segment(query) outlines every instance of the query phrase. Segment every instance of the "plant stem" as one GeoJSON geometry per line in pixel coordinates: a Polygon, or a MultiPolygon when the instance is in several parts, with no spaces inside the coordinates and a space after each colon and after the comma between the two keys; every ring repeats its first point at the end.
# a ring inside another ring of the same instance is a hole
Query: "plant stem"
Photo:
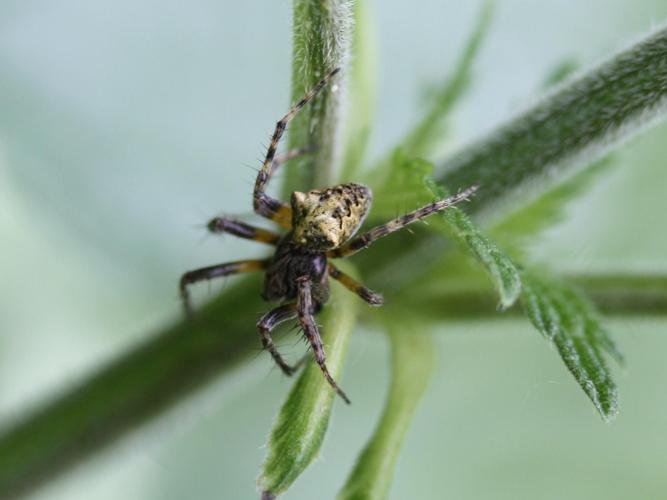
{"type": "Polygon", "coordinates": [[[604,153],[665,114],[667,98],[667,27],[616,55],[600,66],[560,85],[542,101],[475,144],[464,149],[444,163],[439,180],[452,191],[475,184],[480,185],[480,190],[469,209],[487,215],[493,214],[494,219],[505,214],[496,210],[498,205],[506,205],[519,199],[522,204],[531,201],[524,191],[519,197],[516,192],[537,184],[555,184],[601,157],[604,153]]]}
{"type": "Polygon", "coordinates": [[[20,497],[54,476],[65,471],[78,461],[103,448],[124,434],[163,411],[225,371],[231,369],[245,358],[258,352],[260,345],[254,325],[261,307],[257,295],[260,280],[252,278],[241,281],[199,312],[192,322],[180,321],[103,367],[83,381],[21,419],[0,434],[0,499],[20,497]]]}
{"type": "MultiPolygon", "coordinates": [[[[0,498],[16,498],[38,487],[41,483],[66,471],[80,460],[100,450],[183,399],[189,394],[257,352],[259,344],[254,327],[261,305],[257,299],[258,279],[242,279],[196,315],[194,323],[182,321],[158,334],[142,345],[122,355],[89,377],[3,431],[0,435],[0,498]]],[[[600,309],[610,314],[666,316],[667,312],[667,275],[647,276],[628,274],[609,275],[571,275],[564,278],[581,287],[600,309]]],[[[431,290],[428,295],[412,300],[409,293],[390,297],[395,314],[405,311],[447,320],[498,317],[497,296],[483,283],[469,287],[457,286],[449,289],[431,290]]],[[[516,306],[503,314],[518,313],[516,306]]]]}
{"type": "MultiPolygon", "coordinates": [[[[667,275],[644,276],[640,274],[620,273],[616,274],[561,274],[563,281],[570,283],[581,289],[599,310],[610,316],[650,316],[663,317],[667,316],[667,275]]],[[[490,289],[481,282],[467,286],[459,284],[432,289],[419,294],[413,301],[411,293],[401,293],[392,299],[396,307],[407,310],[416,310],[422,315],[427,315],[433,318],[466,320],[498,316],[497,298],[490,289]]],[[[502,314],[521,314],[521,309],[515,306],[502,314]]]]}
{"type": "MultiPolygon", "coordinates": [[[[247,279],[232,287],[202,311],[193,324],[179,323],[161,332],[141,346],[129,352],[7,429],[0,436],[0,497],[7,498],[25,493],[164,410],[220,373],[236,364],[258,344],[254,330],[256,314],[262,308],[257,300],[258,280],[247,279]]],[[[445,165],[445,172],[440,179],[451,188],[479,183],[483,186],[473,206],[479,213],[502,201],[517,199],[513,189],[552,172],[557,180],[567,171],[562,168],[586,151],[601,151],[626,138],[647,119],[660,117],[667,92],[667,30],[663,29],[592,72],[562,87],[540,104],[479,143],[465,150],[445,165]]],[[[667,310],[667,278],[662,276],[651,278],[618,275],[610,277],[579,277],[580,284],[600,308],[610,313],[664,315],[667,310]]],[[[433,312],[448,318],[463,315],[467,318],[496,313],[495,297],[485,288],[441,294],[432,300],[433,312]]],[[[367,275],[396,275],[386,270],[394,263],[408,260],[414,266],[415,246],[385,254],[386,259],[368,260],[367,275]]],[[[418,308],[407,293],[391,307],[418,308]]],[[[307,10],[313,1],[297,0],[297,5],[307,10]]],[[[307,183],[288,179],[288,189],[307,183]]],[[[349,3],[330,1],[323,4],[347,7],[349,3]]],[[[297,145],[313,145],[307,137],[297,145]]],[[[306,133],[310,126],[301,124],[306,133]]]]}
{"type": "Polygon", "coordinates": [[[346,94],[346,76],[352,33],[353,17],[351,0],[295,0],[293,10],[294,41],[292,75],[292,101],[297,102],[322,78],[332,70],[339,67],[344,70],[329,83],[329,88],[319,94],[290,123],[289,149],[317,147],[315,153],[294,161],[287,168],[283,194],[287,199],[293,190],[305,190],[332,184],[334,173],[342,159],[342,125],[344,121],[346,94]]]}
{"type": "MultiPolygon", "coordinates": [[[[269,494],[274,495],[284,493],[318,455],[327,429],[334,401],[342,402],[325,379],[319,366],[313,362],[309,362],[292,388],[275,421],[267,447],[267,456],[262,466],[258,484],[264,495],[269,494]]],[[[321,331],[326,348],[327,366],[332,376],[339,384],[348,345],[359,312],[360,300],[337,284],[332,284],[332,299],[318,319],[322,326],[321,331]]]]}

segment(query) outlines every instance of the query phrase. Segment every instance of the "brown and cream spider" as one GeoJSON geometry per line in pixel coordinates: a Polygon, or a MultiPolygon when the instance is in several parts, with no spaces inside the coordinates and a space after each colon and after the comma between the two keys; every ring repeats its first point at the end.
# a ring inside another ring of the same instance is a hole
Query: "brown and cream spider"
{"type": "Polygon", "coordinates": [[[475,185],[448,198],[437,201],[374,228],[353,239],[371,207],[372,193],[368,187],[353,182],[328,188],[292,193],[289,205],[266,194],[265,189],[273,173],[282,163],[308,151],[293,151],[281,156],[276,156],[277,147],[288,123],[340,70],[335,68],[312,89],[277,123],[265,159],[256,179],[253,196],[254,212],[273,221],[289,231],[282,235],[225,217],[217,217],[208,222],[208,230],[214,233],[228,233],[275,246],[276,250],[271,258],[260,260],[244,260],[216,265],[187,272],[180,279],[180,290],[186,314],[191,317],[192,311],[188,286],[199,281],[245,272],[265,271],[265,279],[262,297],[268,301],[278,301],[282,304],[262,316],[257,324],[262,344],[285,374],[292,375],[299,367],[289,365],[281,356],[272,340],[271,331],[281,323],[296,318],[327,381],[346,402],[351,402],[334,380],[327,369],[325,352],[314,316],[329,299],[329,276],[372,306],[382,306],[383,298],[338,269],[329,259],[348,257],[366,248],[376,240],[405,226],[469,198],[476,190],[475,185]]]}

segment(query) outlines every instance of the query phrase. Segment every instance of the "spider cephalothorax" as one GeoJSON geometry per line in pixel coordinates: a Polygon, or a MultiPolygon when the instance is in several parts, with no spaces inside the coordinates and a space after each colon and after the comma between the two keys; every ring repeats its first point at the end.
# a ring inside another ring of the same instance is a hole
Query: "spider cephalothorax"
{"type": "Polygon", "coordinates": [[[367,247],[374,241],[411,223],[469,198],[477,188],[473,186],[451,197],[432,203],[354,237],[364,220],[371,206],[372,194],[368,187],[353,183],[292,194],[289,205],[266,194],[266,187],[272,175],[281,163],[307,152],[299,149],[276,158],[276,150],[287,124],[340,70],[336,69],[325,77],[277,123],[266,157],[256,179],[253,196],[253,208],[258,214],[271,220],[289,231],[282,235],[228,218],[218,217],[209,222],[208,229],[215,234],[224,232],[275,246],[275,253],[271,258],[260,260],[245,260],[212,266],[187,272],[181,277],[180,288],[187,316],[192,314],[188,286],[196,282],[243,272],[265,270],[265,280],[262,296],[265,300],[280,302],[279,306],[264,314],[257,323],[263,346],[272,356],[284,373],[291,375],[299,366],[289,366],[281,356],[271,338],[271,330],[285,321],[297,319],[312,349],[314,357],[329,383],[348,404],[349,399],[332,378],[326,366],[326,357],[314,316],[329,299],[329,278],[333,278],[372,306],[380,306],[383,302],[382,296],[370,290],[339,270],[329,259],[347,257],[367,247]]]}

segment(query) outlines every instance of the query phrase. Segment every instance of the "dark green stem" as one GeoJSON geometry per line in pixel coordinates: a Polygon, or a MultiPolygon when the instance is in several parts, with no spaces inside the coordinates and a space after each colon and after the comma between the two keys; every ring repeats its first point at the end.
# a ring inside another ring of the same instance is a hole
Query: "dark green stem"
{"type": "MultiPolygon", "coordinates": [[[[667,313],[667,275],[644,276],[640,274],[620,273],[616,274],[566,274],[562,276],[563,280],[576,286],[594,303],[599,310],[610,316],[649,316],[664,317],[667,313]]],[[[498,317],[498,298],[483,282],[468,286],[446,286],[421,293],[412,301],[410,293],[401,293],[394,298],[397,307],[408,310],[416,310],[420,314],[443,319],[468,319],[498,317]]],[[[515,306],[502,314],[521,314],[521,309],[515,306]]]]}
{"type": "Polygon", "coordinates": [[[474,184],[482,186],[468,210],[492,214],[494,219],[505,214],[496,210],[497,206],[515,202],[528,203],[529,199],[525,192],[518,196],[516,191],[538,184],[560,183],[579,168],[587,166],[613,146],[628,138],[648,123],[664,115],[667,95],[667,28],[659,31],[613,57],[606,63],[559,87],[537,105],[523,113],[480,141],[465,149],[444,163],[439,181],[453,191],[474,184]]]}
{"type": "Polygon", "coordinates": [[[0,498],[18,498],[52,477],[68,469],[78,461],[103,448],[139,425],[157,415],[190,393],[259,351],[260,345],[254,326],[261,306],[256,293],[260,284],[257,279],[246,279],[234,286],[198,313],[192,322],[180,321],[100,369],[81,382],[25,416],[0,434],[0,498]]]}
{"type": "MultiPolygon", "coordinates": [[[[258,346],[254,325],[261,307],[257,298],[258,280],[245,280],[224,293],[201,313],[193,324],[179,323],[161,332],[138,348],[126,353],[82,382],[8,428],[0,436],[0,497],[9,498],[26,492],[159,413],[255,351],[258,346]]],[[[517,199],[514,189],[544,177],[548,171],[558,180],[566,170],[559,169],[587,150],[599,151],[620,141],[647,119],[659,117],[667,92],[667,30],[662,30],[619,55],[610,62],[558,90],[542,103],[479,143],[465,150],[447,163],[440,180],[453,189],[471,184],[482,184],[473,206],[476,211],[489,210],[499,202],[517,199]]],[[[664,315],[667,310],[667,295],[664,276],[651,278],[627,276],[597,277],[578,277],[580,284],[601,308],[611,313],[664,315]]],[[[468,318],[496,314],[496,299],[487,289],[479,288],[432,297],[433,312],[448,318],[464,315],[468,318]]],[[[376,251],[365,268],[369,276],[391,276],[400,289],[396,263],[409,263],[402,268],[414,275],[415,253],[419,250],[414,246],[384,252],[384,261],[376,251]]],[[[406,294],[391,307],[417,307],[406,294]]],[[[437,245],[429,250],[432,257],[438,250],[437,245]]],[[[299,0],[298,4],[307,5],[313,1],[299,0]]],[[[289,181],[289,190],[300,182],[289,181]]],[[[308,139],[298,145],[313,145],[308,139]]],[[[434,241],[433,237],[420,240],[434,241]]]]}

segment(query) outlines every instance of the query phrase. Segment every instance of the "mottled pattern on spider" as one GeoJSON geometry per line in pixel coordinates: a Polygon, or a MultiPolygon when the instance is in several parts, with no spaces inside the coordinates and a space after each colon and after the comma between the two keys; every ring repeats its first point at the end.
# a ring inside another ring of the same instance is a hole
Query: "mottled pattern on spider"
{"type": "Polygon", "coordinates": [[[281,235],[225,217],[213,218],[207,228],[214,233],[227,233],[275,246],[276,250],[271,258],[263,260],[245,260],[206,267],[185,273],[180,280],[180,290],[187,316],[193,314],[187,286],[200,281],[250,271],[265,271],[265,280],[262,296],[266,301],[278,301],[280,305],[262,316],[257,324],[262,344],[285,374],[292,375],[299,365],[291,366],[282,358],[271,337],[271,331],[285,321],[297,319],[310,346],[315,358],[329,384],[349,404],[349,399],[336,383],[327,369],[325,352],[314,316],[329,299],[329,278],[331,277],[372,306],[382,306],[383,298],[338,269],[329,259],[347,257],[367,247],[374,241],[407,225],[469,198],[477,188],[471,187],[451,197],[437,201],[372,229],[360,236],[354,237],[364,220],[371,206],[372,194],[368,187],[353,182],[328,188],[293,193],[289,204],[270,197],[265,191],[272,174],[285,161],[309,152],[305,150],[292,151],[282,156],[276,156],[277,147],[288,123],[340,70],[336,69],[327,75],[277,123],[265,159],[256,179],[253,196],[253,206],[256,213],[277,223],[289,232],[281,235]]]}

